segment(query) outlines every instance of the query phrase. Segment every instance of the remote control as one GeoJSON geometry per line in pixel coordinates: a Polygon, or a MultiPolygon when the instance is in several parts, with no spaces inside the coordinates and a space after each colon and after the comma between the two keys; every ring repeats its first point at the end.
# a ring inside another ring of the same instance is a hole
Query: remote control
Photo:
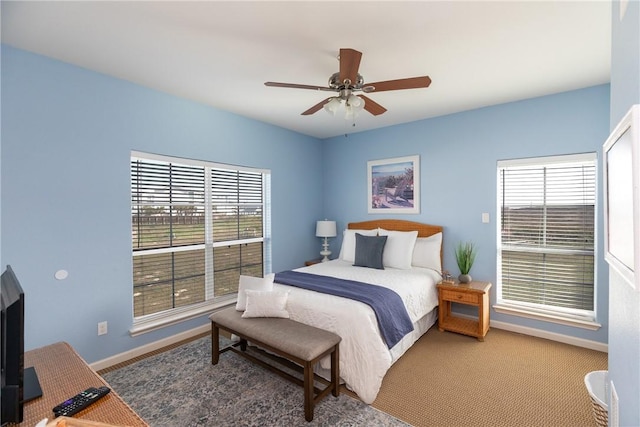
{"type": "Polygon", "coordinates": [[[54,407],[53,412],[56,417],[61,416],[69,416],[74,415],[103,397],[109,393],[110,389],[105,386],[97,388],[93,387],[89,388],[82,392],[54,407]]]}

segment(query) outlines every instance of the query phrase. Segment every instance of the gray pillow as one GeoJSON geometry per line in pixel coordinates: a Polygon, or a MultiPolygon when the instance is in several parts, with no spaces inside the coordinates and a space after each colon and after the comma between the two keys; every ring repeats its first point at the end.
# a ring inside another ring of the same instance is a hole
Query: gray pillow
{"type": "Polygon", "coordinates": [[[355,258],[354,266],[359,266],[378,269],[384,269],[383,262],[383,251],[387,240],[387,236],[366,236],[356,233],[355,258]]]}

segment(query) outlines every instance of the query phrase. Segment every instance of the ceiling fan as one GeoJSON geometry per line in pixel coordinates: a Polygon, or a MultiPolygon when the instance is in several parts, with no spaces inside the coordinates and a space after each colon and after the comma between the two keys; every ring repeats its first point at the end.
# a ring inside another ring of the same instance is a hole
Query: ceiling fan
{"type": "Polygon", "coordinates": [[[337,96],[327,98],[305,111],[300,115],[311,115],[323,108],[335,114],[337,108],[344,100],[349,114],[350,108],[363,109],[376,116],[388,111],[384,107],[364,95],[355,95],[356,92],[370,93],[395,90],[421,88],[427,88],[432,80],[427,76],[416,77],[370,83],[365,84],[364,79],[358,72],[362,53],[356,50],[348,48],[341,48],[339,55],[339,71],[329,77],[328,87],[311,85],[273,82],[264,82],[266,86],[337,92],[337,96]]]}

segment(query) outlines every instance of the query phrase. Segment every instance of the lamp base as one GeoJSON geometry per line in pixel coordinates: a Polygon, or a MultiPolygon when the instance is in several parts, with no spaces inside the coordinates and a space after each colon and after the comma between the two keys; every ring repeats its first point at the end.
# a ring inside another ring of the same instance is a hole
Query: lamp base
{"type": "Polygon", "coordinates": [[[323,256],[323,258],[321,261],[321,262],[325,262],[330,261],[329,256],[332,252],[328,249],[329,246],[328,241],[326,236],[324,239],[323,246],[322,244],[323,249],[320,253],[321,256],[323,256]]]}
{"type": "Polygon", "coordinates": [[[320,255],[323,256],[321,262],[326,262],[331,260],[328,258],[331,254],[332,252],[328,250],[324,250],[320,252],[320,255]]]}

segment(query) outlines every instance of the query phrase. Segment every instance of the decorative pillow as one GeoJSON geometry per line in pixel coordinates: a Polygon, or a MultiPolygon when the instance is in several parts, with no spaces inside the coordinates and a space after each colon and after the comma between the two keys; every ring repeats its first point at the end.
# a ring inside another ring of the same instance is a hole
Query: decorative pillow
{"type": "Polygon", "coordinates": [[[340,254],[340,259],[351,263],[355,262],[355,249],[356,243],[355,238],[355,234],[358,233],[364,236],[376,236],[378,229],[368,230],[345,229],[343,233],[343,239],[340,254]]]}
{"type": "Polygon", "coordinates": [[[387,241],[387,236],[364,236],[356,232],[355,237],[356,241],[354,266],[358,266],[379,269],[384,269],[383,262],[383,253],[386,241],[387,241]]]}
{"type": "Polygon", "coordinates": [[[288,296],[288,292],[284,291],[266,291],[246,290],[246,309],[241,317],[245,318],[266,317],[288,318],[290,317],[286,307],[288,296]]]}
{"type": "Polygon", "coordinates": [[[440,273],[442,273],[441,258],[442,234],[441,232],[425,238],[417,238],[412,258],[412,266],[427,268],[435,270],[440,273]]]}
{"type": "Polygon", "coordinates": [[[411,231],[407,232],[399,231],[391,231],[383,229],[378,229],[379,235],[382,236],[388,236],[383,255],[383,261],[384,267],[389,267],[401,269],[410,269],[411,265],[414,248],[418,233],[417,231],[411,231]]]}
{"type": "Polygon", "coordinates": [[[263,278],[240,275],[236,308],[239,311],[244,311],[246,307],[246,290],[250,290],[269,291],[273,290],[273,286],[274,274],[268,274],[263,278]]]}

